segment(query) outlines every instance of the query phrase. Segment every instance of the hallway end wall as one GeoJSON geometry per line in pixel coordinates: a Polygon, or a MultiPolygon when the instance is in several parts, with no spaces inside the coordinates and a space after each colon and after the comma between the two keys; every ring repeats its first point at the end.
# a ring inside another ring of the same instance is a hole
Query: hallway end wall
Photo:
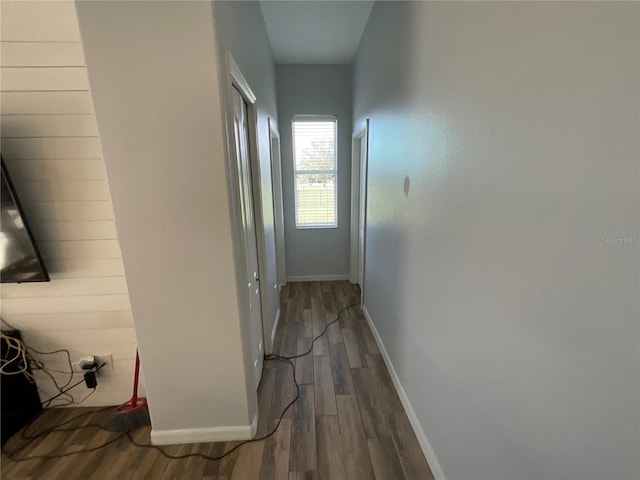
{"type": "Polygon", "coordinates": [[[287,278],[293,280],[347,279],[349,274],[350,248],[351,168],[352,106],[352,65],[276,65],[281,147],[287,278]],[[292,119],[293,115],[336,115],[338,124],[338,209],[338,228],[295,229],[295,202],[293,160],[292,119]]]}

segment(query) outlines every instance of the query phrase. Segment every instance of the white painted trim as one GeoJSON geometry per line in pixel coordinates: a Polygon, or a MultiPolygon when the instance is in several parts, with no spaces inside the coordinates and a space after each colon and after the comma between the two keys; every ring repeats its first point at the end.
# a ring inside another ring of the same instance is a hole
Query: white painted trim
{"type": "MultiPolygon", "coordinates": [[[[233,216],[234,238],[242,247],[241,251],[236,254],[236,273],[240,273],[238,280],[239,310],[242,318],[251,319],[251,306],[248,294],[244,295],[242,285],[246,283],[246,277],[243,272],[247,272],[247,247],[243,230],[242,202],[239,188],[240,178],[236,163],[237,154],[233,113],[233,93],[234,86],[247,103],[247,118],[249,142],[250,166],[252,173],[252,191],[257,253],[258,257],[258,276],[265,279],[266,261],[264,242],[264,229],[260,190],[257,126],[257,116],[256,97],[229,50],[225,48],[226,66],[226,86],[227,103],[225,111],[225,118],[227,134],[227,147],[229,176],[231,195],[231,208],[233,216]]],[[[251,376],[255,388],[249,389],[256,392],[260,379],[256,373],[262,371],[247,365],[254,365],[256,359],[253,356],[253,328],[248,324],[248,329],[243,332],[243,341],[248,348],[244,357],[247,366],[245,372],[247,382],[251,376]]],[[[262,326],[261,333],[262,338],[260,343],[264,348],[265,340],[265,317],[268,311],[266,293],[260,284],[260,299],[262,326]]]]}
{"type": "MultiPolygon", "coordinates": [[[[265,238],[266,238],[263,212],[260,163],[258,141],[258,119],[257,108],[255,104],[248,104],[247,112],[248,114],[248,124],[250,161],[254,215],[256,242],[258,261],[258,268],[260,295],[262,330],[262,340],[263,352],[260,353],[264,356],[264,350],[271,348],[271,345],[265,345],[269,334],[268,327],[268,317],[269,311],[268,290],[270,287],[267,281],[267,260],[265,238]]],[[[242,93],[245,95],[253,95],[250,89],[242,93]]]]}
{"type": "Polygon", "coordinates": [[[236,85],[243,94],[248,103],[253,104],[256,102],[256,97],[249,85],[249,84],[232,56],[228,50],[227,52],[227,56],[229,63],[229,67],[232,79],[233,79],[233,84],[236,85]]]}
{"type": "Polygon", "coordinates": [[[292,121],[304,122],[305,121],[313,122],[320,121],[337,121],[337,115],[327,115],[305,114],[298,114],[292,116],[292,121]]]}
{"type": "Polygon", "coordinates": [[[399,397],[412,427],[431,470],[434,476],[435,480],[446,480],[443,470],[429,441],[410,401],[402,385],[379,334],[365,305],[363,304],[362,309],[368,324],[373,334],[377,344],[399,397]]]}
{"type": "Polygon", "coordinates": [[[270,347],[270,352],[266,352],[270,354],[273,353],[273,347],[275,340],[275,338],[280,319],[281,312],[280,308],[278,308],[274,322],[270,338],[271,338],[270,347]]]}
{"type": "Polygon", "coordinates": [[[339,227],[339,197],[338,154],[339,150],[338,127],[338,120],[336,115],[293,115],[291,122],[291,130],[293,150],[293,167],[294,189],[294,226],[296,230],[313,229],[330,229],[339,227]],[[334,216],[335,222],[332,224],[298,224],[298,191],[296,187],[295,180],[298,174],[312,174],[315,173],[332,174],[335,178],[334,201],[334,216]],[[296,151],[296,143],[295,124],[304,122],[329,122],[333,123],[334,135],[334,168],[330,170],[300,170],[297,168],[296,151]]]}
{"type": "Polygon", "coordinates": [[[284,222],[283,196],[280,136],[274,121],[269,116],[268,121],[270,138],[269,139],[271,167],[271,177],[273,194],[274,224],[276,251],[276,261],[278,282],[279,286],[286,285],[286,266],[285,245],[284,222]],[[277,152],[274,152],[274,142],[277,146],[277,152]]]}
{"type": "MultiPolygon", "coordinates": [[[[361,209],[360,201],[361,181],[361,156],[360,147],[361,139],[364,138],[367,145],[367,150],[366,154],[368,157],[368,147],[369,121],[367,118],[354,132],[352,136],[352,150],[351,163],[352,167],[351,176],[351,214],[350,237],[350,277],[349,279],[352,284],[359,284],[360,257],[359,246],[359,224],[361,209]]],[[[364,293],[364,285],[361,285],[362,292],[364,293]]]]}
{"type": "Polygon", "coordinates": [[[323,281],[334,281],[349,280],[349,274],[330,274],[328,275],[321,275],[299,276],[291,276],[287,277],[287,282],[300,282],[323,281]]]}
{"type": "Polygon", "coordinates": [[[245,426],[232,426],[201,428],[166,430],[152,430],[150,434],[151,445],[171,445],[195,443],[206,443],[224,441],[248,440],[254,437],[257,430],[258,414],[256,410],[252,423],[245,426]]]}

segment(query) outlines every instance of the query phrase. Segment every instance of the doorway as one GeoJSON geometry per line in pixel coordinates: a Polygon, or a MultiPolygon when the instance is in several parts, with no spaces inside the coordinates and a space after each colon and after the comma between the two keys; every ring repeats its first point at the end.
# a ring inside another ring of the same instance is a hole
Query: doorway
{"type": "Polygon", "coordinates": [[[280,287],[286,285],[285,237],[284,228],[283,194],[282,187],[282,176],[280,146],[280,136],[273,121],[270,117],[268,120],[270,136],[271,181],[272,181],[275,243],[276,251],[276,263],[278,283],[280,287]]]}
{"type": "Polygon", "coordinates": [[[254,374],[257,388],[261,377],[263,358],[263,335],[261,299],[255,211],[254,207],[249,142],[248,110],[246,102],[236,87],[232,87],[232,94],[236,151],[236,163],[238,174],[239,188],[246,263],[246,271],[251,329],[254,374]]]}
{"type": "Polygon", "coordinates": [[[367,119],[359,129],[355,131],[352,137],[352,185],[351,208],[351,246],[350,279],[351,283],[358,284],[361,290],[361,303],[364,302],[366,258],[366,214],[368,167],[368,150],[369,120],[367,119]]]}
{"type": "Polygon", "coordinates": [[[256,192],[255,186],[260,180],[254,177],[257,154],[256,145],[256,98],[232,57],[228,53],[229,69],[229,91],[230,112],[233,122],[229,122],[229,131],[232,174],[235,193],[233,203],[238,241],[241,246],[243,270],[239,282],[240,294],[244,300],[241,306],[241,314],[246,320],[246,336],[249,348],[247,358],[253,371],[253,378],[256,391],[261,379],[264,355],[263,314],[266,310],[260,282],[261,277],[260,272],[264,271],[264,260],[261,256],[260,240],[261,236],[260,194],[256,192]]]}

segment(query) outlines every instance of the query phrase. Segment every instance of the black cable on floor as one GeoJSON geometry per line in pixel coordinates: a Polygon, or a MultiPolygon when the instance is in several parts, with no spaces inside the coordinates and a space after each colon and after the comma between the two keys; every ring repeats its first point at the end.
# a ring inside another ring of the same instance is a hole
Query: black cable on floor
{"type": "Polygon", "coordinates": [[[286,357],[274,354],[266,355],[265,358],[267,360],[272,360],[276,359],[285,360],[291,360],[303,357],[307,355],[312,352],[315,342],[325,334],[330,326],[335,323],[339,321],[342,313],[347,310],[354,307],[359,305],[359,303],[354,303],[338,311],[336,319],[328,323],[320,334],[313,338],[310,346],[308,350],[304,353],[286,357]]]}
{"type": "Polygon", "coordinates": [[[293,406],[300,396],[300,388],[295,375],[295,366],[292,360],[303,357],[312,352],[315,342],[323,336],[331,325],[339,321],[343,312],[360,304],[354,303],[338,311],[335,319],[327,324],[321,333],[313,338],[309,349],[304,353],[291,356],[282,356],[275,354],[266,355],[264,360],[269,361],[273,360],[286,361],[292,368],[293,381],[296,388],[296,394],[292,401],[286,406],[281,414],[275,427],[268,433],[263,436],[241,442],[219,456],[212,456],[199,453],[190,453],[177,455],[169,454],[161,446],[139,443],[133,437],[130,431],[122,432],[108,428],[103,425],[95,423],[66,428],[59,428],[81,417],[107,410],[115,407],[109,407],[80,414],[58,425],[49,428],[32,436],[26,436],[26,431],[35,419],[23,430],[22,438],[28,441],[10,453],[5,447],[3,451],[12,461],[21,462],[37,459],[54,459],[66,457],[76,454],[94,452],[111,444],[126,436],[131,444],[139,448],[150,448],[156,450],[165,457],[171,459],[180,459],[196,457],[211,461],[215,461],[223,459],[244,445],[268,439],[276,433],[287,411],[293,406]],[[18,458],[14,455],[24,449],[34,441],[53,432],[77,431],[86,428],[98,428],[104,431],[121,434],[98,446],[59,454],[51,455],[45,454],[18,458]]]}

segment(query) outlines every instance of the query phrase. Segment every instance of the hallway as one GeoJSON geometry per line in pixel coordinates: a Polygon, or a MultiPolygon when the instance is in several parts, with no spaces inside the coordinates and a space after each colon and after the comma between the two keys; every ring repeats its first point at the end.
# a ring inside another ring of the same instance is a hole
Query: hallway
{"type": "MultiPolygon", "coordinates": [[[[372,334],[360,309],[356,306],[345,310],[341,316],[315,344],[312,354],[294,360],[300,397],[286,413],[274,435],[266,440],[245,445],[221,461],[212,461],[196,457],[177,460],[166,459],[156,450],[135,448],[124,436],[92,428],[77,430],[76,426],[91,424],[106,425],[113,411],[101,409],[63,427],[71,431],[51,433],[36,441],[19,453],[22,458],[46,454],[59,455],[79,449],[94,448],[108,442],[114,442],[94,452],[53,459],[41,459],[18,463],[2,456],[2,478],[89,478],[93,479],[122,478],[237,480],[278,479],[298,480],[309,479],[338,480],[342,479],[411,480],[433,478],[389,376],[372,334]]],[[[282,356],[291,356],[308,351],[312,340],[346,306],[359,302],[359,289],[345,281],[331,282],[290,283],[281,293],[281,319],[276,338],[275,351],[282,356]]],[[[257,436],[263,436],[275,427],[282,412],[296,395],[291,366],[287,361],[266,361],[259,390],[259,420],[257,436]]],[[[235,446],[237,442],[162,447],[170,455],[199,454],[217,456],[235,446]]],[[[50,409],[35,423],[31,433],[59,425],[90,409],[50,409]]],[[[135,431],[133,439],[148,445],[150,427],[135,431]]],[[[17,434],[7,445],[13,452],[21,443],[17,434]]]]}
{"type": "MultiPolygon", "coordinates": [[[[360,309],[357,305],[343,312],[339,321],[329,326],[327,333],[315,343],[312,354],[296,360],[296,378],[300,386],[300,398],[286,415],[275,438],[267,441],[264,445],[256,444],[242,452],[232,478],[236,478],[237,470],[249,469],[237,478],[256,478],[260,468],[260,478],[287,478],[285,472],[289,471],[289,480],[316,479],[428,479],[432,476],[387,371],[372,334],[360,309]]],[[[281,297],[281,322],[277,333],[274,351],[283,356],[291,356],[308,351],[312,338],[321,333],[327,323],[335,319],[340,310],[360,301],[359,288],[346,281],[291,283],[283,289],[281,297]]],[[[269,426],[272,426],[295,393],[290,366],[284,362],[266,362],[259,393],[261,419],[257,435],[265,434],[268,428],[264,412],[269,412],[269,426]]]]}

